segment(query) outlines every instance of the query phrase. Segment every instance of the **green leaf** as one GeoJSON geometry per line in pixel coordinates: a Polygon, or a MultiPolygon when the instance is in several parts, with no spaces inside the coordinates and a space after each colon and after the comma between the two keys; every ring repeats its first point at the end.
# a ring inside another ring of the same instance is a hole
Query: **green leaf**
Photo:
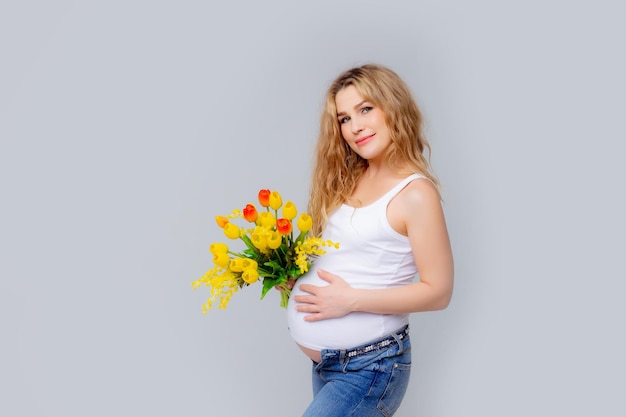
{"type": "Polygon", "coordinates": [[[250,258],[256,260],[257,256],[257,252],[253,250],[249,249],[246,249],[242,252],[245,254],[250,258]]]}
{"type": "Polygon", "coordinates": [[[249,249],[254,250],[256,249],[252,243],[248,235],[244,235],[240,237],[243,242],[244,240],[244,242],[249,249]]]}
{"type": "Polygon", "coordinates": [[[269,290],[270,290],[276,286],[279,285],[286,283],[286,279],[283,277],[280,277],[276,278],[264,278],[263,283],[263,287],[261,295],[261,299],[263,299],[269,290]]]}
{"type": "Polygon", "coordinates": [[[282,272],[284,275],[284,267],[280,264],[278,260],[273,260],[266,262],[262,265],[272,268],[273,273],[276,275],[280,274],[282,272]]]}

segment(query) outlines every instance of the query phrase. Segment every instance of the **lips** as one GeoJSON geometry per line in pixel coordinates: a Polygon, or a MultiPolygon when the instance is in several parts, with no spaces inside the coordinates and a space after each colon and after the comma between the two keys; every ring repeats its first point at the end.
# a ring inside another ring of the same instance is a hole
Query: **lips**
{"type": "Polygon", "coordinates": [[[355,142],[355,144],[359,146],[363,145],[369,141],[375,134],[373,134],[357,139],[355,142]]]}

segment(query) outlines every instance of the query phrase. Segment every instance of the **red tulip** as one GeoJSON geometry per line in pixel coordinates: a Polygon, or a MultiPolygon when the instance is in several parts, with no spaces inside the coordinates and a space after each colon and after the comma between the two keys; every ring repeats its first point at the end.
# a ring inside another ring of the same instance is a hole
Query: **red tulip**
{"type": "Polygon", "coordinates": [[[258,217],[258,213],[254,205],[252,204],[247,204],[243,210],[243,215],[245,219],[249,222],[254,222],[256,221],[258,217]]]}
{"type": "Polygon", "coordinates": [[[281,218],[276,221],[276,228],[278,232],[282,235],[286,235],[292,232],[292,225],[291,221],[285,218],[281,218]]]}
{"type": "Polygon", "coordinates": [[[271,193],[272,192],[268,189],[263,189],[259,191],[258,198],[260,204],[264,207],[268,207],[269,205],[269,197],[271,193]]]}

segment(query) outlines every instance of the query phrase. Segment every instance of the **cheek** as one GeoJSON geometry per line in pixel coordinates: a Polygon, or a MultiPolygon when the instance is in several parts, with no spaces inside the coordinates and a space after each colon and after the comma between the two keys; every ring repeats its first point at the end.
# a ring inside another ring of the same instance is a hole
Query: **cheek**
{"type": "Polygon", "coordinates": [[[371,113],[371,119],[372,123],[380,127],[383,126],[387,126],[387,122],[386,121],[383,113],[379,111],[378,111],[371,113]]]}
{"type": "Polygon", "coordinates": [[[354,144],[351,142],[346,138],[346,133],[345,135],[342,129],[342,141],[344,146],[345,144],[347,150],[348,149],[352,149],[354,152],[354,144]]]}

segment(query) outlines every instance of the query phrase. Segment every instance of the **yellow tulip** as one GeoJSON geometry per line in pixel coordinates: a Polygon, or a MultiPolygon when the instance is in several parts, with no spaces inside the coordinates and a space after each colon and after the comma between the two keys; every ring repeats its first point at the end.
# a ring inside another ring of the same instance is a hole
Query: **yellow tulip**
{"type": "Polygon", "coordinates": [[[218,253],[214,254],[213,260],[215,264],[221,267],[226,267],[229,265],[230,259],[227,253],[223,252],[224,253],[218,253]]]}
{"type": "Polygon", "coordinates": [[[216,222],[218,226],[223,228],[228,222],[228,218],[227,218],[223,216],[215,216],[215,224],[216,222]]]}
{"type": "Polygon", "coordinates": [[[276,223],[276,219],[274,215],[272,213],[268,212],[261,212],[259,215],[258,219],[258,223],[263,227],[269,229],[274,227],[276,223]]]}
{"type": "Polygon", "coordinates": [[[248,284],[252,284],[258,281],[259,275],[257,270],[252,268],[248,268],[243,271],[242,275],[242,279],[248,284]]]}
{"type": "Polygon", "coordinates": [[[224,228],[224,227],[229,221],[227,217],[221,216],[216,216],[215,219],[217,224],[220,228],[224,228]]]}
{"type": "Polygon", "coordinates": [[[244,270],[247,269],[258,269],[258,265],[256,261],[252,259],[246,258],[241,258],[242,260],[242,266],[244,270]]]}
{"type": "Polygon", "coordinates": [[[282,205],[282,198],[280,194],[276,191],[272,191],[269,197],[269,203],[270,207],[274,210],[278,210],[282,205]]]}
{"type": "Polygon", "coordinates": [[[268,245],[268,243],[267,238],[265,233],[253,232],[250,236],[253,245],[258,249],[262,251],[266,249],[268,245]]]}
{"type": "Polygon", "coordinates": [[[226,244],[222,243],[215,243],[211,244],[209,249],[210,253],[215,254],[213,255],[220,253],[224,253],[228,252],[228,247],[226,244]]]}
{"type": "Polygon", "coordinates": [[[267,246],[272,249],[276,249],[281,245],[282,241],[282,237],[280,233],[276,231],[273,231],[268,234],[267,239],[267,246]]]}
{"type": "Polygon", "coordinates": [[[283,217],[289,220],[293,220],[296,217],[297,213],[297,209],[293,202],[289,201],[287,201],[284,206],[282,210],[283,217]]]}
{"type": "Polygon", "coordinates": [[[299,218],[297,224],[298,229],[302,232],[308,232],[312,227],[312,217],[305,213],[302,213],[299,218]]]}
{"type": "Polygon", "coordinates": [[[233,239],[238,239],[240,236],[240,228],[236,225],[232,223],[227,223],[224,227],[224,233],[228,238],[233,239]]]}
{"type": "Polygon", "coordinates": [[[234,272],[242,272],[243,270],[243,258],[234,258],[230,260],[230,262],[229,269],[234,272]]]}

